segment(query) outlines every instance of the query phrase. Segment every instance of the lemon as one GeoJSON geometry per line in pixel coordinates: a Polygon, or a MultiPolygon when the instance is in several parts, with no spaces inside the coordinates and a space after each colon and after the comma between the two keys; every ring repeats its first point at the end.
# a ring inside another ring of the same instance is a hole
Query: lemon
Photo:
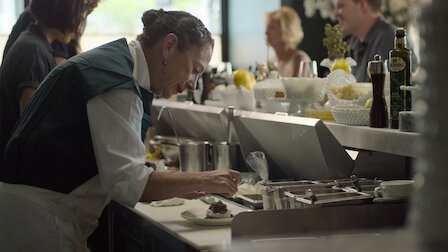
{"type": "Polygon", "coordinates": [[[254,88],[255,78],[249,74],[249,72],[243,69],[239,69],[235,72],[234,77],[234,83],[236,87],[238,87],[242,86],[251,91],[253,91],[254,88]]]}
{"type": "Polygon", "coordinates": [[[155,152],[151,153],[152,152],[148,152],[146,156],[147,160],[157,160],[161,158],[161,148],[158,146],[155,152]]]}
{"type": "Polygon", "coordinates": [[[351,68],[349,64],[347,63],[345,59],[341,59],[341,60],[336,61],[333,66],[331,70],[332,71],[339,69],[343,70],[350,74],[351,72],[351,68]]]}
{"type": "Polygon", "coordinates": [[[372,99],[373,98],[369,98],[366,102],[365,104],[365,108],[370,108],[371,107],[372,99]]]}

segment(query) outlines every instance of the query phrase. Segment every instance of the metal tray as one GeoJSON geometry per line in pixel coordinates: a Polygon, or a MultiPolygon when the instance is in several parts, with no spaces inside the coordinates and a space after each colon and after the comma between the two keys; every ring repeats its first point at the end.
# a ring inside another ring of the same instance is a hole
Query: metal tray
{"type": "Polygon", "coordinates": [[[309,190],[305,195],[301,194],[302,195],[292,194],[294,193],[284,194],[288,197],[291,198],[296,202],[302,203],[304,205],[317,206],[334,205],[338,205],[361,204],[373,200],[373,196],[367,193],[357,192],[348,192],[344,191],[340,192],[322,193],[315,193],[309,190]]]}
{"type": "Polygon", "coordinates": [[[239,195],[239,194],[235,197],[238,199],[238,203],[240,203],[253,209],[262,209],[263,207],[263,199],[261,194],[253,194],[239,195]]]}

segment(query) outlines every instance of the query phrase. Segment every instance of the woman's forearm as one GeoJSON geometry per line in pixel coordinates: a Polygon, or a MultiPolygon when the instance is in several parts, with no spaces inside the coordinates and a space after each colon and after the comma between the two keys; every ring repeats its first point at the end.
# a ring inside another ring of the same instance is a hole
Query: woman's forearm
{"type": "Polygon", "coordinates": [[[209,193],[218,193],[223,195],[229,197],[236,193],[237,189],[237,184],[242,181],[239,172],[232,170],[215,170],[217,171],[201,172],[185,172],[169,173],[153,172],[148,179],[148,182],[141,197],[141,201],[147,201],[160,200],[169,198],[182,196],[188,193],[199,191],[203,191],[209,193]]]}

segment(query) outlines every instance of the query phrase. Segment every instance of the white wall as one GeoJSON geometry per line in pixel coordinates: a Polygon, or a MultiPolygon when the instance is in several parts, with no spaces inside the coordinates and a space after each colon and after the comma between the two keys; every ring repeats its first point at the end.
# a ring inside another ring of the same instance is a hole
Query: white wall
{"type": "MultiPolygon", "coordinates": [[[[255,62],[262,63],[266,63],[267,59],[267,48],[265,40],[265,29],[264,14],[269,11],[275,10],[281,6],[280,0],[229,0],[229,56],[234,68],[238,68],[239,67],[247,69],[249,65],[254,65],[255,62]]],[[[269,57],[273,57],[274,53],[272,49],[269,53],[269,57]]]]}

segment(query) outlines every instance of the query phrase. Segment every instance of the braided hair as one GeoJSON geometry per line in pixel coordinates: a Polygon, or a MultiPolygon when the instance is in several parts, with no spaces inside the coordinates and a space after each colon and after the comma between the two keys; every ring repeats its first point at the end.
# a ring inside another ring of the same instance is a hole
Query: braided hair
{"type": "Polygon", "coordinates": [[[172,33],[178,37],[178,50],[184,51],[193,46],[201,48],[206,45],[214,46],[214,41],[209,31],[199,19],[188,13],[183,11],[165,11],[162,9],[158,10],[149,10],[144,13],[142,19],[144,26],[143,33],[138,36],[137,38],[144,46],[149,47],[153,46],[158,41],[166,36],[167,34],[172,33]]]}

